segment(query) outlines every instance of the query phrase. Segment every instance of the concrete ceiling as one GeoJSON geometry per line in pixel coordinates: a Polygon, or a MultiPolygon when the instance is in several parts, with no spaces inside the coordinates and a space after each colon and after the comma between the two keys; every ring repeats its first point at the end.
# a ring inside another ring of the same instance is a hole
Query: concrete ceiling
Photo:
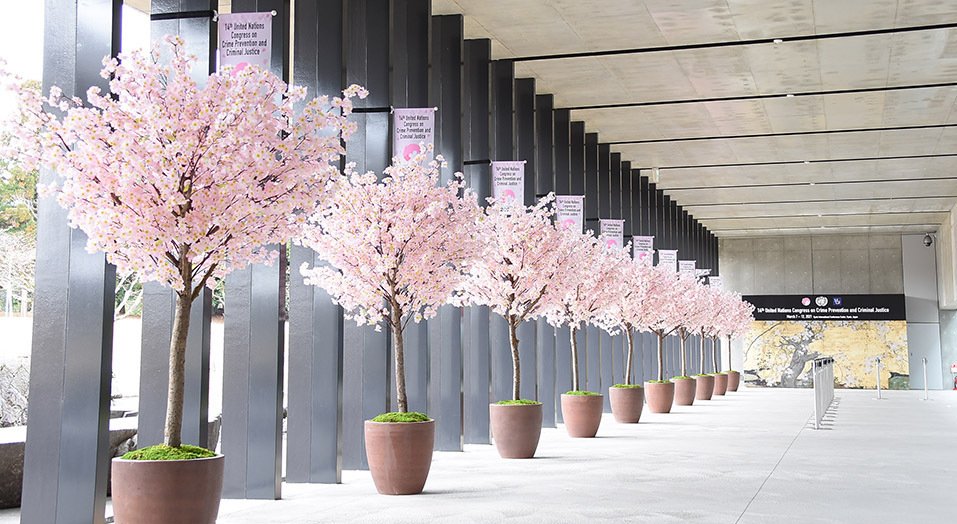
{"type": "Polygon", "coordinates": [[[683,50],[517,61],[516,76],[536,78],[539,93],[554,93],[556,107],[573,107],[572,116],[638,168],[659,167],[659,187],[720,237],[795,234],[934,231],[957,201],[957,95],[957,29],[947,28],[789,41],[788,38],[957,23],[957,1],[926,0],[433,0],[433,14],[464,13],[466,38],[491,38],[494,59],[670,46],[692,46],[683,50]],[[779,38],[784,42],[700,48],[700,44],[779,38]],[[637,103],[643,106],[596,108],[590,106],[637,103]],[[725,101],[699,101],[728,97],[749,99],[725,101]]]}

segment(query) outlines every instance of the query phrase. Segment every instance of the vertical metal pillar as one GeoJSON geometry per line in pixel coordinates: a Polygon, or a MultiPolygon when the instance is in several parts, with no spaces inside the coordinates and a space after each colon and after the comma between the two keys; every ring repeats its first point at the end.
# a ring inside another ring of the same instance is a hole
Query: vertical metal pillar
{"type": "MultiPolygon", "coordinates": [[[[490,167],[488,163],[490,152],[489,138],[491,41],[486,39],[464,41],[464,64],[465,86],[462,110],[463,114],[465,173],[469,184],[478,197],[480,205],[486,205],[486,200],[491,194],[490,167]]],[[[463,353],[464,385],[463,426],[465,443],[490,444],[489,412],[490,392],[490,381],[489,328],[490,312],[487,306],[472,306],[464,309],[465,327],[463,353]]]]}
{"type": "MultiPolygon", "coordinates": [[[[432,16],[431,94],[432,102],[440,108],[436,116],[435,140],[436,151],[444,157],[449,167],[441,175],[443,184],[456,172],[463,171],[462,101],[463,77],[463,15],[432,16]]],[[[437,316],[429,321],[431,360],[429,401],[429,414],[436,419],[435,450],[461,451],[463,447],[463,380],[462,309],[446,305],[439,308],[437,316]]]]}
{"type": "MultiPolygon", "coordinates": [[[[535,188],[539,198],[555,190],[554,127],[553,95],[535,95],[535,121],[537,133],[535,188]]],[[[555,427],[556,397],[555,382],[556,378],[555,361],[555,328],[541,318],[537,325],[536,341],[537,347],[537,398],[543,405],[543,427],[555,427]]]]}
{"type": "MultiPolygon", "coordinates": [[[[491,123],[492,160],[501,161],[515,160],[514,121],[514,62],[505,59],[491,62],[491,84],[492,92],[491,123]]],[[[492,401],[512,399],[512,364],[507,322],[501,315],[491,313],[489,340],[491,363],[492,401]]]]}
{"type": "MultiPolygon", "coordinates": [[[[429,107],[429,43],[431,20],[431,5],[429,0],[392,0],[392,42],[392,106],[397,107],[429,107]]],[[[427,413],[430,357],[428,321],[409,323],[404,332],[406,388],[409,411],[427,413]]],[[[394,358],[390,341],[390,376],[394,376],[394,358]]],[[[390,398],[396,398],[395,386],[389,390],[390,398]]]]}
{"type": "MultiPolygon", "coordinates": [[[[598,144],[598,161],[597,182],[599,202],[599,218],[609,219],[614,218],[611,213],[611,166],[610,162],[611,158],[610,148],[609,144],[598,144]]],[[[589,329],[594,329],[599,333],[600,347],[600,385],[592,391],[602,393],[613,384],[614,380],[613,376],[614,372],[614,344],[613,337],[600,328],[590,326],[589,329]]],[[[611,412],[609,394],[605,393],[604,398],[604,412],[611,412]]]]}
{"type": "MultiPolygon", "coordinates": [[[[45,197],[39,200],[35,299],[30,378],[30,413],[26,437],[20,521],[26,524],[84,522],[104,522],[109,460],[109,428],[115,267],[106,263],[104,253],[88,254],[85,250],[86,234],[68,226],[67,213],[53,198],[45,197]]],[[[46,94],[53,85],[62,88],[64,96],[83,96],[89,86],[96,85],[106,90],[106,81],[98,76],[101,57],[119,52],[121,1],[103,0],[80,3],[74,0],[51,1],[46,2],[42,90],[46,94]]],[[[60,177],[50,169],[41,169],[40,184],[56,183],[60,177]]]]}
{"type": "MultiPolygon", "coordinates": [[[[515,155],[517,160],[525,160],[525,205],[534,205],[540,192],[536,191],[535,116],[535,79],[523,78],[514,80],[514,103],[515,155]]],[[[537,401],[537,368],[536,347],[537,323],[547,323],[542,319],[525,321],[518,327],[519,349],[521,368],[521,397],[537,401]]]]}
{"type": "MultiPolygon", "coordinates": [[[[599,233],[599,221],[602,201],[600,189],[600,150],[597,133],[586,133],[585,138],[585,174],[584,178],[585,188],[585,218],[586,228],[592,230],[597,236],[599,233]]],[[[588,325],[584,329],[586,335],[587,357],[587,372],[582,370],[581,377],[587,377],[587,388],[582,388],[595,392],[601,392],[601,346],[602,330],[596,327],[588,325]]]]}
{"type": "MultiPolygon", "coordinates": [[[[164,437],[169,371],[169,350],[176,297],[173,291],[157,283],[144,283],[138,422],[138,446],[143,447],[161,443],[164,437]]],[[[215,448],[217,443],[208,441],[209,335],[212,309],[202,306],[211,297],[201,297],[195,302],[191,311],[190,328],[186,352],[186,380],[184,398],[182,439],[184,443],[215,448]],[[204,332],[203,336],[195,336],[196,331],[204,332]]],[[[168,34],[178,34],[184,39],[188,47],[198,58],[192,74],[200,84],[215,68],[215,23],[208,17],[151,21],[151,39],[156,41],[168,34]]],[[[214,0],[155,0],[149,5],[153,15],[192,11],[211,11],[217,8],[214,0]]]]}
{"type": "MultiPolygon", "coordinates": [[[[571,133],[571,125],[570,112],[566,109],[556,109],[553,114],[554,118],[554,129],[555,195],[572,195],[569,160],[571,133]]],[[[555,414],[555,422],[562,422],[562,412],[558,404],[561,394],[572,388],[571,329],[566,325],[555,330],[555,397],[552,403],[552,408],[555,414]]]]}
{"type": "MultiPolygon", "coordinates": [[[[621,153],[611,153],[611,162],[610,196],[611,200],[610,212],[612,218],[624,220],[623,227],[623,242],[627,243],[630,239],[630,216],[623,213],[623,198],[622,175],[625,165],[621,162],[621,153]]],[[[611,381],[604,387],[605,391],[611,386],[618,383],[624,383],[625,364],[624,353],[628,338],[619,334],[612,337],[612,368],[611,381]]],[[[607,403],[608,412],[611,412],[609,403],[607,403]]],[[[610,396],[606,391],[606,399],[610,396]]],[[[620,249],[625,249],[624,243],[620,249]]]]}
{"type": "MultiPolygon", "coordinates": [[[[390,5],[388,0],[357,0],[346,3],[345,32],[346,85],[357,84],[364,86],[371,94],[364,100],[356,101],[357,113],[352,117],[358,128],[346,145],[346,161],[355,163],[357,172],[373,171],[380,174],[390,163],[389,125],[390,85],[389,79],[390,35],[390,5]]],[[[344,469],[367,469],[368,465],[364,450],[364,420],[370,419],[388,410],[389,393],[393,385],[389,372],[389,349],[387,328],[377,332],[372,326],[357,326],[353,321],[345,320],[343,326],[343,410],[342,453],[344,469]]]]}
{"type": "MultiPolygon", "coordinates": [[[[589,214],[589,202],[593,204],[595,214],[597,215],[597,203],[594,196],[589,197],[586,191],[586,141],[585,124],[581,121],[570,122],[569,174],[570,182],[570,195],[584,195],[584,217],[585,223],[583,227],[587,230],[593,228],[594,222],[588,222],[589,218],[598,218],[589,214]]],[[[582,328],[577,333],[576,337],[578,352],[579,387],[587,390],[588,352],[586,330],[582,328]]],[[[575,386],[571,385],[568,390],[575,386]]]]}

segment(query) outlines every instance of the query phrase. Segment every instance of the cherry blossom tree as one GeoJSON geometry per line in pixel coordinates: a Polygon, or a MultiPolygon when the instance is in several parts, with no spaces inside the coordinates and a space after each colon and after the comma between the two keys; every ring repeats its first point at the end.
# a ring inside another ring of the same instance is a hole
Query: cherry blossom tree
{"type": "Polygon", "coordinates": [[[678,321],[679,326],[677,332],[680,342],[680,348],[681,376],[687,376],[687,341],[690,336],[700,331],[700,326],[706,321],[708,289],[695,278],[682,276],[678,279],[680,290],[679,298],[678,321]]]}
{"type": "Polygon", "coordinates": [[[649,314],[655,298],[652,294],[653,275],[652,268],[640,262],[633,262],[617,266],[614,277],[620,284],[610,298],[608,305],[599,320],[601,327],[613,334],[619,331],[623,331],[627,338],[628,350],[624,382],[627,386],[632,384],[634,352],[634,335],[636,331],[645,329],[650,319],[649,314]]]}
{"type": "MultiPolygon", "coordinates": [[[[164,444],[181,446],[185,351],[191,305],[205,285],[253,262],[271,262],[278,254],[263,247],[270,243],[281,243],[298,233],[307,218],[303,210],[313,210],[329,195],[343,148],[341,141],[355,129],[347,120],[353,95],[364,96],[365,91],[355,85],[346,90],[345,97],[312,99],[297,114],[293,105],[305,98],[305,89],[288,86],[272,73],[251,67],[235,73],[231,67],[209,77],[201,87],[190,75],[194,60],[179,37],[165,37],[169,60],[161,60],[160,48],[104,59],[103,77],[109,79],[109,95],[92,86],[87,92],[87,104],[79,98],[65,99],[55,87],[46,100],[30,89],[19,89],[19,114],[11,127],[12,142],[5,154],[15,154],[24,167],[43,165],[54,169],[62,180],[58,186],[42,188],[68,210],[70,226],[81,228],[88,236],[87,251],[103,251],[120,273],[135,271],[143,281],[157,281],[174,289],[178,296],[170,346],[169,389],[164,444]]],[[[3,74],[0,82],[16,85],[17,79],[3,74]]]]}
{"type": "Polygon", "coordinates": [[[302,239],[304,244],[314,249],[329,265],[302,269],[306,282],[326,289],[336,303],[342,306],[358,324],[388,325],[392,330],[394,350],[398,411],[407,413],[403,334],[407,324],[435,316],[437,307],[447,302],[464,277],[471,261],[478,255],[482,247],[477,230],[480,209],[472,192],[464,188],[460,173],[444,186],[438,186],[440,159],[427,163],[423,152],[408,161],[402,161],[397,157],[379,182],[374,173],[356,174],[347,169],[329,207],[314,214],[302,239]]]}
{"type": "Polygon", "coordinates": [[[461,288],[460,302],[487,306],[496,313],[504,317],[508,324],[513,365],[513,400],[520,400],[520,366],[517,329],[521,322],[536,318],[555,308],[567,290],[569,275],[565,270],[573,254],[566,249],[566,234],[552,224],[553,211],[549,209],[553,196],[549,195],[535,205],[527,207],[512,203],[495,202],[491,200],[480,220],[479,234],[484,242],[484,249],[473,265],[461,288]]]}
{"type": "Polygon", "coordinates": [[[658,381],[664,381],[663,356],[663,340],[679,329],[682,318],[681,309],[680,278],[671,269],[661,266],[656,266],[648,274],[651,279],[649,290],[649,301],[646,322],[648,330],[657,336],[658,381]]]}
{"type": "Polygon", "coordinates": [[[627,249],[607,251],[603,242],[588,232],[584,234],[566,230],[564,248],[568,255],[569,262],[564,268],[567,288],[556,307],[545,314],[549,323],[557,327],[567,324],[571,327],[570,332],[572,377],[573,390],[578,391],[580,387],[578,355],[577,333],[586,322],[605,327],[600,319],[604,317],[613,300],[627,289],[620,278],[619,272],[625,264],[632,265],[627,249]]]}

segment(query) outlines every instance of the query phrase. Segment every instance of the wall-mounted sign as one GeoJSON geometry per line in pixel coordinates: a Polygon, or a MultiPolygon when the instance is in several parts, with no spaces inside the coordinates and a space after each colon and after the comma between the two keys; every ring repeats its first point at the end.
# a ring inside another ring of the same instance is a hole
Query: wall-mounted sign
{"type": "MultiPolygon", "coordinates": [[[[427,146],[434,146],[434,118],[435,108],[394,108],[393,130],[394,144],[393,155],[404,161],[409,161],[411,157],[419,153],[423,143],[427,146]]],[[[426,162],[431,161],[433,157],[432,151],[428,148],[426,162]]]]}
{"type": "Polygon", "coordinates": [[[678,260],[678,270],[679,274],[686,275],[690,275],[694,276],[696,268],[696,260],[678,260]]]}
{"type": "Polygon", "coordinates": [[[493,197],[497,201],[508,202],[510,201],[519,205],[524,205],[524,195],[525,161],[497,161],[491,163],[493,197]]]}
{"type": "Polygon", "coordinates": [[[235,66],[234,74],[248,66],[255,65],[266,71],[270,70],[271,58],[271,44],[272,14],[267,11],[257,13],[242,13],[222,14],[218,15],[219,53],[219,67],[235,66]]]}
{"type": "Polygon", "coordinates": [[[574,195],[561,195],[555,197],[556,217],[556,224],[561,228],[574,230],[580,232],[584,232],[584,222],[583,218],[584,204],[584,196],[574,195]]]}
{"type": "Polygon", "coordinates": [[[658,266],[668,267],[673,272],[677,272],[678,269],[677,250],[664,250],[658,249],[658,266]]]}
{"type": "Polygon", "coordinates": [[[708,279],[709,286],[720,290],[723,289],[723,280],[721,276],[709,276],[708,279]]]}
{"type": "Polygon", "coordinates": [[[750,295],[742,298],[755,306],[754,318],[759,321],[791,320],[800,321],[871,321],[875,320],[892,321],[906,321],[904,295],[899,294],[850,295],[808,294],[806,295],[750,295]]]}

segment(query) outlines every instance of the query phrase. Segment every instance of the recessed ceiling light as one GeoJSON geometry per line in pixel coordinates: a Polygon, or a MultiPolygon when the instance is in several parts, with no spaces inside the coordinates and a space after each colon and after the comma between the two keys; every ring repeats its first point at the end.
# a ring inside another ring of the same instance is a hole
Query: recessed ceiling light
{"type": "Polygon", "coordinates": [[[820,217],[824,216],[821,214],[816,215],[819,217],[820,217]]]}
{"type": "Polygon", "coordinates": [[[772,43],[779,44],[783,43],[783,39],[774,39],[772,43]]]}
{"type": "Polygon", "coordinates": [[[804,164],[810,164],[810,161],[808,160],[803,161],[804,164]]]}
{"type": "Polygon", "coordinates": [[[810,186],[814,186],[815,184],[814,182],[810,182],[809,184],[810,186]]]}
{"type": "Polygon", "coordinates": [[[788,98],[793,98],[795,95],[791,93],[787,93],[786,96],[788,98]]]}

